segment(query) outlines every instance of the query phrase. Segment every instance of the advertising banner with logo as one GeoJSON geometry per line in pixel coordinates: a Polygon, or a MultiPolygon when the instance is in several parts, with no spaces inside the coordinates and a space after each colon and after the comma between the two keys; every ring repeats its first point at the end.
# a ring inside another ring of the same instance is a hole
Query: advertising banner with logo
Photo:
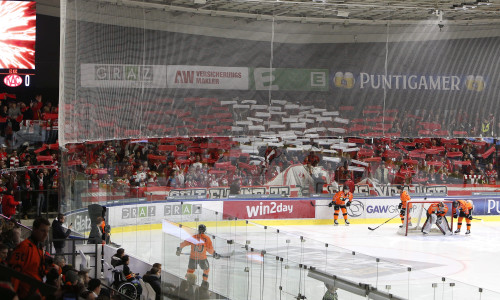
{"type": "MultiPolygon", "coordinates": [[[[354,199],[350,207],[346,208],[350,218],[368,219],[375,218],[388,218],[392,217],[399,212],[398,206],[401,201],[395,197],[393,198],[376,198],[354,199]]],[[[485,198],[480,196],[475,197],[469,197],[465,200],[472,200],[474,204],[473,215],[500,215],[500,197],[485,198]]],[[[316,219],[326,219],[333,218],[333,208],[326,206],[316,206],[316,219]]],[[[328,199],[326,200],[315,200],[315,203],[321,205],[325,205],[332,201],[328,199]]],[[[453,201],[459,198],[431,198],[436,201],[445,200],[453,201]]],[[[412,197],[413,200],[423,200],[423,197],[412,197]]]]}
{"type": "Polygon", "coordinates": [[[329,69],[303,69],[281,68],[253,68],[251,69],[253,76],[249,77],[252,81],[251,89],[261,90],[288,91],[329,91],[329,69]]]}
{"type": "Polygon", "coordinates": [[[146,203],[116,206],[112,206],[108,207],[109,221],[109,225],[116,227],[131,225],[159,224],[165,218],[176,222],[195,221],[195,219],[206,220],[216,220],[217,216],[213,212],[222,210],[222,203],[218,201],[206,201],[202,202],[196,201],[190,202],[164,202],[146,203]]]}
{"type": "Polygon", "coordinates": [[[248,68],[230,67],[202,66],[174,65],[169,65],[167,68],[167,86],[170,88],[208,89],[235,90],[248,90],[249,77],[248,76],[248,68]]]}
{"type": "Polygon", "coordinates": [[[91,220],[88,213],[87,209],[82,209],[77,211],[70,213],[66,215],[66,224],[73,224],[73,226],[72,231],[78,233],[82,235],[86,232],[90,231],[91,227],[91,220]]]}
{"type": "Polygon", "coordinates": [[[305,218],[315,218],[315,208],[310,204],[310,200],[262,200],[258,201],[238,200],[236,201],[224,201],[223,203],[224,215],[233,216],[244,219],[282,219],[305,218]]]}
{"type": "Polygon", "coordinates": [[[81,86],[89,88],[101,87],[108,88],[114,87],[127,88],[166,88],[166,66],[156,65],[142,65],[98,64],[82,64],[80,69],[81,73],[81,86]]]}

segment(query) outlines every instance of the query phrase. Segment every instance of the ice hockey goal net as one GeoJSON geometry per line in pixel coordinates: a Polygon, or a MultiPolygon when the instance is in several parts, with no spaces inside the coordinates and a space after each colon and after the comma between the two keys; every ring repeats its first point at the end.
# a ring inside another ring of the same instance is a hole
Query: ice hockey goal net
{"type": "MultiPolygon", "coordinates": [[[[417,233],[421,233],[422,228],[426,220],[427,216],[426,212],[430,205],[434,203],[438,204],[439,202],[443,202],[448,208],[446,215],[451,232],[453,232],[453,228],[452,205],[453,201],[445,200],[427,200],[412,200],[408,201],[407,206],[410,207],[411,205],[411,209],[406,209],[406,213],[404,219],[403,226],[399,228],[398,233],[399,234],[407,236],[409,234],[417,233]]],[[[441,233],[439,229],[434,225],[433,226],[430,233],[441,233]]]]}

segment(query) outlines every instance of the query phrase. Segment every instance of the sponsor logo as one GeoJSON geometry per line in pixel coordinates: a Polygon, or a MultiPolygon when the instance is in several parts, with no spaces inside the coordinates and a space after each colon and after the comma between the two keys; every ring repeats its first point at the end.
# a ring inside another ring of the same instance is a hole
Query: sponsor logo
{"type": "Polygon", "coordinates": [[[255,217],[257,216],[261,216],[278,213],[286,212],[290,214],[293,212],[293,204],[287,205],[288,204],[279,203],[272,201],[274,202],[269,202],[269,204],[263,204],[263,202],[260,202],[259,205],[251,206],[253,205],[247,205],[246,208],[247,214],[249,218],[255,217]]]}
{"type": "Polygon", "coordinates": [[[466,78],[466,80],[465,85],[467,90],[473,91],[477,91],[479,92],[483,91],[486,85],[484,79],[484,77],[479,75],[476,76],[472,75],[468,75],[466,78]]]}
{"type": "Polygon", "coordinates": [[[394,213],[399,211],[399,210],[397,205],[368,205],[366,209],[367,213],[394,213]]]}
{"type": "Polygon", "coordinates": [[[341,72],[337,72],[336,71],[335,76],[333,81],[335,86],[341,88],[346,88],[350,89],[354,87],[355,81],[353,73],[349,72],[344,72],[346,73],[341,72]]]}
{"type": "Polygon", "coordinates": [[[329,71],[326,69],[306,69],[284,68],[255,68],[253,71],[253,82],[255,90],[285,90],[308,91],[328,91],[328,85],[329,71]]]}
{"type": "Polygon", "coordinates": [[[408,90],[460,90],[460,83],[461,81],[459,76],[436,76],[414,75],[395,75],[391,74],[387,75],[377,74],[360,73],[360,88],[385,89],[408,90]]]}
{"type": "Polygon", "coordinates": [[[326,72],[311,72],[310,75],[310,83],[311,87],[325,87],[327,83],[326,76],[326,72]]]}
{"type": "Polygon", "coordinates": [[[198,84],[219,84],[220,82],[219,78],[236,78],[240,79],[243,76],[241,72],[219,71],[189,71],[177,70],[175,76],[174,83],[179,84],[179,83],[184,84],[188,83],[191,84],[195,83],[198,84]]]}
{"type": "Polygon", "coordinates": [[[122,208],[122,219],[143,218],[156,216],[156,207],[154,206],[143,206],[139,207],[136,207],[122,208]]]}
{"type": "Polygon", "coordinates": [[[94,79],[98,81],[104,80],[109,81],[131,81],[152,82],[154,78],[153,66],[135,65],[94,65],[94,79]]]}
{"type": "Polygon", "coordinates": [[[489,199],[487,201],[487,214],[490,214],[495,212],[499,214],[500,214],[500,201],[489,199]]]}
{"type": "Polygon", "coordinates": [[[89,217],[86,215],[76,215],[73,222],[74,224],[74,231],[77,232],[82,233],[86,231],[90,230],[91,225],[91,221],[89,217]]]}
{"type": "Polygon", "coordinates": [[[188,204],[175,204],[173,205],[165,205],[164,208],[164,216],[180,215],[184,215],[201,214],[202,212],[202,205],[200,204],[194,204],[196,205],[188,204]]]}
{"type": "Polygon", "coordinates": [[[8,86],[9,87],[17,87],[21,85],[23,81],[21,77],[19,75],[15,74],[11,74],[4,77],[4,84],[8,86]]]}
{"type": "Polygon", "coordinates": [[[467,90],[480,92],[485,89],[486,85],[483,75],[469,75],[465,77],[453,75],[447,76],[439,75],[387,74],[371,74],[364,72],[359,73],[359,76],[355,77],[353,73],[349,72],[336,72],[333,81],[334,86],[341,88],[353,88],[358,77],[359,89],[365,89],[369,88],[374,89],[405,90],[430,90],[459,91],[464,85],[467,90]]]}
{"type": "Polygon", "coordinates": [[[350,203],[352,204],[348,207],[347,208],[348,215],[352,217],[357,217],[362,215],[365,209],[363,203],[357,200],[354,200],[350,203]]]}
{"type": "Polygon", "coordinates": [[[216,89],[226,89],[247,90],[249,85],[248,68],[238,67],[197,66],[182,65],[167,65],[167,86],[171,88],[193,88],[216,89]]]}

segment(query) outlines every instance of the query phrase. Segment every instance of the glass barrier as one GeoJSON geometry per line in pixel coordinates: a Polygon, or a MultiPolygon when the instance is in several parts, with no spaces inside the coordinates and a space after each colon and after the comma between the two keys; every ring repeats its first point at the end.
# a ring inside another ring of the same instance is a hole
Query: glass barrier
{"type": "MultiPolygon", "coordinates": [[[[462,282],[445,278],[398,263],[382,259],[316,240],[304,234],[298,234],[293,231],[293,227],[280,228],[270,225],[270,220],[246,220],[206,208],[198,207],[188,202],[162,202],[148,201],[143,198],[136,198],[134,202],[117,205],[109,204],[108,215],[109,224],[124,224],[116,228],[111,228],[111,242],[124,248],[129,253],[150,263],[159,262],[163,264],[163,269],[183,280],[190,271],[189,265],[191,250],[188,243],[177,256],[177,248],[185,241],[192,241],[191,236],[197,233],[199,224],[204,224],[207,229],[206,234],[211,240],[215,252],[221,256],[218,260],[208,251],[208,277],[204,277],[204,272],[199,265],[192,270],[196,278],[195,285],[200,288],[204,278],[208,281],[209,291],[233,299],[296,299],[302,295],[310,299],[321,299],[327,290],[324,282],[308,276],[311,268],[330,274],[351,282],[353,286],[365,285],[405,299],[466,299],[464,297],[481,297],[481,299],[497,299],[500,295],[494,292],[480,289],[462,282]],[[163,216],[162,224],[158,224],[158,218],[153,218],[153,212],[163,216]],[[165,211],[175,210],[179,213],[165,215],[165,211]],[[191,213],[199,208],[196,214],[191,213]]],[[[339,284],[336,291],[341,299],[366,299],[357,292],[339,284]]],[[[169,282],[179,286],[169,292],[180,294],[188,292],[187,283],[169,282]]]]}
{"type": "MultiPolygon", "coordinates": [[[[233,218],[204,208],[202,216],[194,218],[181,215],[163,220],[162,229],[162,262],[167,270],[183,279],[189,271],[190,247],[186,240],[197,241],[191,237],[196,234],[200,223],[207,226],[207,234],[211,240],[215,251],[222,256],[219,260],[208,254],[210,269],[207,279],[211,290],[231,299],[296,299],[302,295],[310,299],[320,299],[326,291],[325,284],[307,276],[311,267],[353,282],[355,286],[361,284],[370,286],[405,299],[466,299],[461,297],[481,296],[483,300],[490,296],[499,297],[498,293],[480,290],[476,287],[421,271],[413,269],[407,266],[380,259],[331,245],[265,225],[233,218]],[[182,252],[176,255],[177,249],[184,241],[182,252]]],[[[341,299],[366,299],[363,296],[352,292],[348,289],[338,288],[337,293],[341,299]]],[[[199,267],[191,271],[196,275],[198,286],[204,278],[202,269],[199,267]]]]}

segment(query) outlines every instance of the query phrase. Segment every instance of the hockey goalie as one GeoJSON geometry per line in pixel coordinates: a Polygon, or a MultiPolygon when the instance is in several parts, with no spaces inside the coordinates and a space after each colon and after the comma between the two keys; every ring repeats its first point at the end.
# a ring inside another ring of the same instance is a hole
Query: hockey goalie
{"type": "Polygon", "coordinates": [[[427,210],[427,218],[422,228],[422,233],[425,235],[429,233],[433,224],[436,224],[437,228],[445,235],[451,235],[452,233],[446,217],[446,214],[449,208],[442,202],[437,203],[432,203],[427,210]]]}

